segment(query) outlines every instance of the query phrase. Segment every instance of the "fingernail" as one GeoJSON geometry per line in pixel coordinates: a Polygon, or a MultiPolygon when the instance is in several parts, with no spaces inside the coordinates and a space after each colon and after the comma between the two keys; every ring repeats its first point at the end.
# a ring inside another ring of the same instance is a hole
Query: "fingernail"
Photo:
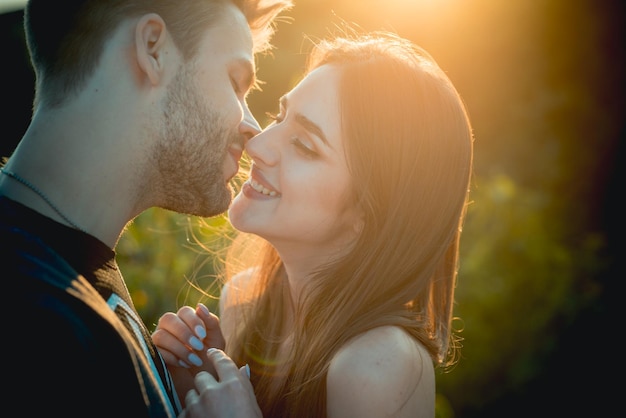
{"type": "Polygon", "coordinates": [[[185,362],[183,360],[179,360],[179,362],[178,362],[180,366],[185,368],[187,369],[191,367],[185,362]]]}
{"type": "Polygon", "coordinates": [[[190,362],[196,366],[200,366],[202,365],[202,361],[195,353],[191,353],[188,357],[189,362],[190,362]]]}
{"type": "Polygon", "coordinates": [[[248,378],[250,378],[250,369],[249,364],[245,364],[245,371],[248,378]]]}
{"type": "Polygon", "coordinates": [[[189,340],[190,345],[196,350],[202,350],[204,346],[203,347],[203,343],[197,338],[198,337],[192,336],[189,340]]]}
{"type": "Polygon", "coordinates": [[[206,331],[204,327],[200,325],[199,325],[194,328],[196,334],[200,340],[202,340],[207,336],[206,331]]]}
{"type": "Polygon", "coordinates": [[[210,313],[209,309],[202,303],[198,303],[197,306],[198,307],[207,315],[211,314],[210,313]]]}

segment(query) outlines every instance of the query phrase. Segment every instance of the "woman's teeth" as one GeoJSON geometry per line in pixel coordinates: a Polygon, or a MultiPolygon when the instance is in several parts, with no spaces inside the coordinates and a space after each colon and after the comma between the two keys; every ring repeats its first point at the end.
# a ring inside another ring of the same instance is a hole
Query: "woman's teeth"
{"type": "Polygon", "coordinates": [[[250,179],[250,184],[252,188],[258,192],[268,196],[273,196],[271,197],[277,196],[277,192],[266,188],[262,185],[252,179],[250,179]]]}

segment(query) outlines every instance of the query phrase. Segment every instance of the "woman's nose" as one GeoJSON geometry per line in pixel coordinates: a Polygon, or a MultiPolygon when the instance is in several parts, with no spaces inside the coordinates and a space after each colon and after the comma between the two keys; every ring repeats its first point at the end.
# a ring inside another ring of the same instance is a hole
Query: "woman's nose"
{"type": "Polygon", "coordinates": [[[277,134],[269,127],[247,141],[245,149],[248,155],[259,165],[263,164],[269,166],[273,166],[277,164],[279,160],[279,150],[275,143],[277,141],[272,141],[272,136],[277,134]]]}

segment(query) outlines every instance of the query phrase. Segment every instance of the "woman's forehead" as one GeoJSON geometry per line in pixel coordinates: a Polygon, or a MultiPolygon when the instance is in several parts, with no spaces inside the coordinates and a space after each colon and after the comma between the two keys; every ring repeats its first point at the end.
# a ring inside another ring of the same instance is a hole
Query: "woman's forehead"
{"type": "Polygon", "coordinates": [[[305,76],[300,83],[286,95],[287,111],[301,114],[323,128],[326,133],[329,137],[338,138],[340,129],[339,94],[339,73],[338,69],[330,65],[324,65],[313,70],[305,76]]]}

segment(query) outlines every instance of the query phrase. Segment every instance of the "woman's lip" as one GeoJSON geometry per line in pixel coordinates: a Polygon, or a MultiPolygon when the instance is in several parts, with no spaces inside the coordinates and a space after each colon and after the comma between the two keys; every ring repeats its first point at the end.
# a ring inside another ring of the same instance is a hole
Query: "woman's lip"
{"type": "Polygon", "coordinates": [[[273,196],[267,195],[259,192],[253,188],[249,180],[242,184],[241,193],[249,199],[260,200],[267,200],[274,199],[281,195],[273,196]]]}
{"type": "Polygon", "coordinates": [[[257,183],[261,185],[265,188],[276,193],[276,196],[280,196],[281,194],[276,187],[275,187],[265,178],[260,170],[253,164],[250,170],[250,179],[257,183]]]}

